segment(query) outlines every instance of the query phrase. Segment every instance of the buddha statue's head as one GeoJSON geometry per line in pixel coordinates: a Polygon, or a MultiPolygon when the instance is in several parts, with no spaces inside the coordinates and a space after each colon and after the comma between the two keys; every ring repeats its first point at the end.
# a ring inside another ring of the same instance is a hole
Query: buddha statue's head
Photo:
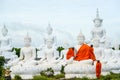
{"type": "Polygon", "coordinates": [[[7,35],[8,31],[8,30],[4,24],[4,27],[2,29],[2,35],[5,36],[7,35]]]}
{"type": "Polygon", "coordinates": [[[48,48],[52,48],[53,46],[53,42],[54,44],[53,40],[50,39],[46,40],[47,49],[48,48]]]}
{"type": "Polygon", "coordinates": [[[85,37],[82,33],[81,31],[77,37],[78,44],[81,45],[84,43],[85,39],[85,37]]]}
{"type": "Polygon", "coordinates": [[[94,23],[95,27],[101,27],[102,23],[102,21],[98,19],[94,20],[94,23]]]}
{"type": "Polygon", "coordinates": [[[97,17],[93,20],[95,27],[101,27],[102,23],[103,20],[99,18],[99,15],[98,8],[96,14],[97,12],[96,16],[97,17]]]}
{"type": "Polygon", "coordinates": [[[52,28],[49,23],[47,29],[47,33],[48,35],[52,34],[53,29],[52,28]]]}
{"type": "Polygon", "coordinates": [[[28,32],[24,39],[24,42],[26,47],[30,46],[31,40],[31,38],[28,34],[28,32]]]}

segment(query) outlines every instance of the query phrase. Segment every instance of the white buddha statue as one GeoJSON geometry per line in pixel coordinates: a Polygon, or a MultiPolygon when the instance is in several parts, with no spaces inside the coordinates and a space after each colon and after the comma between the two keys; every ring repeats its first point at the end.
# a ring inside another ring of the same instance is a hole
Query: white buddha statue
{"type": "Polygon", "coordinates": [[[5,59],[9,59],[13,60],[13,59],[17,58],[17,54],[16,56],[14,52],[12,52],[12,44],[10,36],[7,35],[8,31],[8,30],[4,24],[4,27],[2,29],[2,35],[0,39],[0,55],[5,57],[5,59]]]}
{"type": "Polygon", "coordinates": [[[101,27],[102,23],[103,20],[99,18],[99,13],[97,8],[97,14],[95,19],[93,20],[94,24],[95,27],[93,28],[91,32],[92,36],[92,39],[97,38],[95,37],[99,38],[100,42],[100,46],[102,46],[102,48],[105,42],[106,37],[106,33],[105,29],[104,29],[101,27]]]}
{"type": "Polygon", "coordinates": [[[95,74],[95,65],[91,64],[93,63],[93,60],[95,60],[95,57],[92,56],[94,55],[89,52],[90,48],[87,44],[84,43],[85,39],[84,35],[81,33],[77,36],[78,43],[79,44],[74,47],[75,52],[74,50],[75,54],[75,57],[73,57],[73,61],[69,64],[68,63],[66,67],[65,65],[65,77],[67,78],[80,77],[78,78],[86,77],[95,78],[96,77],[95,74]]]}
{"type": "Polygon", "coordinates": [[[31,44],[31,39],[28,34],[27,34],[25,38],[24,39],[25,46],[22,48],[21,49],[20,53],[20,57],[12,62],[10,62],[9,61],[8,66],[12,66],[10,68],[11,71],[13,72],[11,73],[13,77],[15,75],[19,75],[23,78],[21,79],[31,79],[33,75],[40,73],[39,72],[37,66],[36,68],[37,62],[38,61],[35,61],[36,54],[36,50],[33,46],[32,48],[31,46],[30,42],[31,44]]]}
{"type": "Polygon", "coordinates": [[[42,70],[47,70],[48,68],[52,68],[53,69],[55,74],[57,74],[59,72],[60,74],[61,66],[56,66],[58,62],[57,57],[58,59],[58,54],[59,54],[57,50],[53,47],[54,41],[51,39],[47,39],[46,42],[46,48],[45,46],[43,50],[42,48],[43,52],[42,50],[43,53],[42,53],[44,56],[44,58],[40,59],[40,61],[38,63],[39,72],[44,71],[42,70]]]}
{"type": "Polygon", "coordinates": [[[44,57],[42,53],[44,53],[42,51],[46,48],[47,44],[47,41],[50,40],[53,42],[52,45],[53,43],[52,47],[56,48],[56,47],[55,43],[56,45],[55,40],[55,36],[53,34],[53,29],[50,25],[49,23],[48,26],[46,30],[46,34],[44,36],[43,41],[44,39],[44,44],[41,46],[40,47],[38,53],[37,51],[38,58],[43,58],[44,57]]]}

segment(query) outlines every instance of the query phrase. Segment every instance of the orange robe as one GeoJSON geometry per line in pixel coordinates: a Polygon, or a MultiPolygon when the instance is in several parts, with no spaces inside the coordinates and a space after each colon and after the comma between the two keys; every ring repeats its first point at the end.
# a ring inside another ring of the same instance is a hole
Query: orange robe
{"type": "Polygon", "coordinates": [[[95,55],[94,57],[93,55],[90,51],[90,47],[86,44],[83,44],[80,48],[76,54],[76,57],[73,59],[77,61],[90,59],[94,60],[95,59],[95,55]]]}
{"type": "Polygon", "coordinates": [[[67,53],[66,58],[67,60],[71,58],[72,57],[74,57],[74,49],[73,48],[69,48],[68,52],[67,53]]]}
{"type": "Polygon", "coordinates": [[[96,66],[96,77],[99,79],[100,78],[102,65],[100,61],[97,61],[96,66]]]}

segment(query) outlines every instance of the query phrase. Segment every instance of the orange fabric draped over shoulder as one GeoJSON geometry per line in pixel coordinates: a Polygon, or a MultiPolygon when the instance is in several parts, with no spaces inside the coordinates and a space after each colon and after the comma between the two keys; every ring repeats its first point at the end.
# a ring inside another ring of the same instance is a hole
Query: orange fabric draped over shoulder
{"type": "Polygon", "coordinates": [[[76,54],[76,57],[73,59],[77,61],[90,59],[95,60],[96,59],[94,55],[93,57],[93,55],[90,51],[90,46],[86,45],[88,44],[83,44],[80,48],[76,54]]]}
{"type": "Polygon", "coordinates": [[[68,52],[67,53],[66,58],[67,60],[71,58],[72,57],[74,57],[74,49],[73,48],[69,48],[68,52]]]}
{"type": "Polygon", "coordinates": [[[97,61],[96,66],[96,77],[99,78],[100,78],[102,65],[100,61],[97,61]]]}

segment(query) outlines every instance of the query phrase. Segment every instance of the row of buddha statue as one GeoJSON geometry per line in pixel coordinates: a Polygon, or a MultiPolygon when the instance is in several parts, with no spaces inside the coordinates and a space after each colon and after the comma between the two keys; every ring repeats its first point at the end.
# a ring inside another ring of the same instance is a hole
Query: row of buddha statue
{"type": "MultiPolygon", "coordinates": [[[[12,54],[12,56],[8,59],[10,59],[6,65],[5,63],[5,67],[9,67],[12,72],[11,71],[12,76],[19,75],[24,79],[30,79],[35,75],[39,75],[41,71],[47,70],[48,68],[52,68],[54,71],[54,75],[59,74],[61,74],[60,73],[62,66],[64,66],[65,78],[72,78],[76,77],[81,78],[83,77],[96,78],[96,64],[100,61],[102,65],[101,72],[102,75],[106,75],[110,73],[111,72],[116,73],[120,73],[120,61],[119,63],[120,58],[120,54],[119,45],[118,43],[114,45],[115,50],[114,51],[111,47],[111,42],[108,40],[106,38],[105,30],[101,27],[102,19],[99,18],[99,14],[97,9],[97,14],[95,19],[93,21],[95,25],[95,28],[91,31],[92,35],[92,37],[90,41],[86,45],[85,41],[85,37],[82,32],[79,33],[77,37],[77,41],[78,43],[71,48],[68,42],[66,40],[63,45],[64,49],[64,50],[61,51],[61,55],[59,57],[59,53],[56,48],[55,38],[56,38],[52,32],[54,31],[50,25],[47,28],[47,33],[44,38],[44,45],[43,45],[39,48],[39,52],[38,50],[37,53],[35,48],[31,46],[31,40],[32,40],[28,33],[27,34],[24,39],[24,47],[22,47],[20,53],[20,57],[13,57],[16,55],[12,54]],[[37,61],[36,57],[36,55],[39,59],[37,61]]],[[[2,50],[2,44],[6,44],[10,47],[8,44],[8,42],[9,38],[1,38],[5,40],[3,42],[0,38],[0,47],[1,52],[0,55],[4,56],[4,54],[10,54],[2,50]]],[[[4,35],[7,31],[3,30],[4,35]]],[[[6,46],[7,51],[10,52],[12,52],[8,50],[6,46]]],[[[7,56],[4,57],[7,59],[7,56]]],[[[3,28],[6,29],[6,27],[3,28]]]]}

